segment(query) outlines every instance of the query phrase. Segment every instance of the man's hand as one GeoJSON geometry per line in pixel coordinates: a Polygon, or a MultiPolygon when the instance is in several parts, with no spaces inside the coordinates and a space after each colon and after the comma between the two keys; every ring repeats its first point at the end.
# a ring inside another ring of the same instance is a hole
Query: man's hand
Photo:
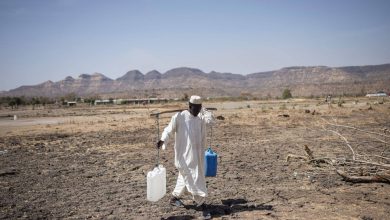
{"type": "Polygon", "coordinates": [[[156,145],[157,149],[160,149],[161,147],[164,143],[164,141],[160,140],[159,140],[156,145]]]}

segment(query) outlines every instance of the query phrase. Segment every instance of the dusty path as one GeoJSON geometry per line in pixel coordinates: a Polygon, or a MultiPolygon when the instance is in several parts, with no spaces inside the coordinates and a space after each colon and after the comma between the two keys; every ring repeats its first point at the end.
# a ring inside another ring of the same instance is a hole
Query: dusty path
{"type": "Polygon", "coordinates": [[[4,128],[5,127],[16,127],[21,126],[40,125],[55,124],[59,124],[64,122],[64,119],[56,118],[48,118],[44,117],[46,118],[42,118],[24,119],[16,119],[18,120],[4,119],[0,120],[0,127],[4,128]]]}
{"type": "MultiPolygon", "coordinates": [[[[369,104],[359,105],[347,103],[341,109],[335,104],[332,108],[311,100],[300,103],[237,103],[236,107],[219,103],[210,103],[220,109],[214,114],[224,116],[226,120],[219,120],[214,130],[213,148],[219,153],[218,177],[208,178],[209,198],[213,216],[218,219],[236,218],[241,219],[387,219],[390,213],[390,185],[382,183],[354,184],[345,182],[327,166],[316,167],[299,160],[285,161],[287,154],[304,155],[303,145],[308,145],[317,157],[352,157],[343,140],[322,128],[324,120],[340,124],[351,125],[367,130],[379,132],[390,128],[390,104],[373,105],[373,110],[368,110],[369,104]],[[304,109],[309,109],[312,113],[305,113],[304,109]]],[[[122,110],[108,114],[79,114],[83,117],[66,116],[57,118],[63,123],[40,125],[27,125],[9,130],[0,137],[0,218],[5,219],[25,218],[29,219],[46,218],[67,218],[74,219],[87,218],[140,219],[197,219],[201,213],[193,207],[186,196],[187,209],[171,207],[168,203],[169,194],[157,203],[146,202],[146,173],[153,168],[156,152],[153,146],[156,134],[154,119],[147,117],[150,110],[142,109],[129,110],[125,115],[122,110]]],[[[390,146],[373,138],[369,135],[338,128],[349,140],[358,153],[368,155],[380,155],[390,158],[390,146]]],[[[167,167],[167,179],[168,193],[174,188],[177,173],[173,165],[173,152],[171,144],[162,154],[161,162],[167,167]]],[[[170,115],[162,118],[161,125],[167,125],[170,115]]],[[[380,137],[385,141],[390,142],[390,138],[380,137]]]]}

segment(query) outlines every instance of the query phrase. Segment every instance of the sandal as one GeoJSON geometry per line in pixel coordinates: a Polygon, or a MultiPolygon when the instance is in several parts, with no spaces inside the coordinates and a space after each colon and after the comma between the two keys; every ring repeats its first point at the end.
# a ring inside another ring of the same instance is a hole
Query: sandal
{"type": "Polygon", "coordinates": [[[172,199],[171,197],[170,204],[173,206],[180,207],[184,207],[184,205],[182,201],[178,198],[173,197],[172,199]]]}

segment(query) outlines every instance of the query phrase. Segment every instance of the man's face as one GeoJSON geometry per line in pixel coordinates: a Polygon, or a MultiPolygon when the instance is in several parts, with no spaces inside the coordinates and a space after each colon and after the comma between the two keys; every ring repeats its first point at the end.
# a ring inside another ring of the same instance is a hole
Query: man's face
{"type": "Polygon", "coordinates": [[[199,113],[201,111],[202,105],[200,104],[195,104],[189,103],[189,111],[192,115],[196,117],[199,113]]]}

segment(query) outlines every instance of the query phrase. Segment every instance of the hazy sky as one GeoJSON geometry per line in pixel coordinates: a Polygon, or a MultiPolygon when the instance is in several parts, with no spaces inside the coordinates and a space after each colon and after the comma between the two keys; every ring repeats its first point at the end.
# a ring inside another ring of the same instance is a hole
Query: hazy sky
{"type": "Polygon", "coordinates": [[[0,0],[0,90],[8,90],[23,85],[33,85],[49,80],[58,81],[70,75],[76,77],[82,73],[100,72],[113,79],[120,77],[130,70],[137,69],[144,73],[154,69],[163,73],[170,69],[183,66],[198,68],[206,72],[214,71],[244,74],[277,69],[288,66],[305,66],[322,65],[333,66],[364,65],[390,63],[390,0],[366,0],[292,0],[286,1],[270,0],[115,0],[0,0]]]}

